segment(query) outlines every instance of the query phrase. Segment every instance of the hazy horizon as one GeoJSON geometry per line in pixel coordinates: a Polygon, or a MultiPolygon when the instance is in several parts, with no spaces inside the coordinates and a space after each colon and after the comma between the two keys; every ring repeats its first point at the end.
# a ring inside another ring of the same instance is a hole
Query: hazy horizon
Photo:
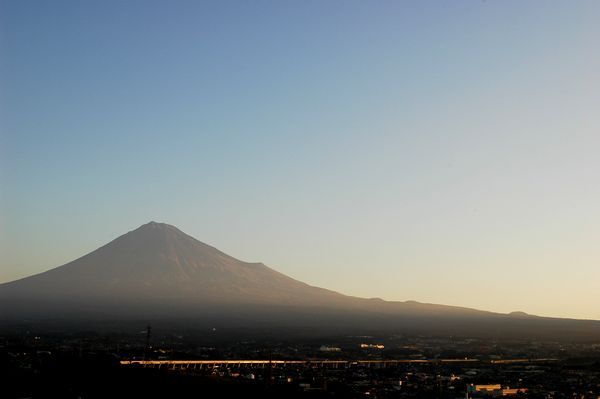
{"type": "Polygon", "coordinates": [[[598,51],[600,3],[594,1],[568,2],[254,2],[13,2],[0,0],[0,282],[12,281],[65,264],[150,221],[164,222],[243,261],[261,262],[295,279],[350,295],[462,306],[499,312],[522,311],[536,315],[600,320],[600,183],[600,112],[600,55],[598,51]]]}

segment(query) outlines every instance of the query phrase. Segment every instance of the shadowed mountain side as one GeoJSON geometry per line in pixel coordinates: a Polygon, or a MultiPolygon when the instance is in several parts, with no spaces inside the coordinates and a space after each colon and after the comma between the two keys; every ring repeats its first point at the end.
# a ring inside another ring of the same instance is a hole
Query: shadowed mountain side
{"type": "Polygon", "coordinates": [[[23,279],[0,285],[0,319],[9,320],[37,319],[88,320],[123,320],[134,319],[193,320],[197,325],[256,326],[273,325],[310,328],[314,331],[386,329],[403,330],[435,330],[455,334],[466,333],[507,334],[585,339],[600,334],[600,322],[542,318],[527,315],[521,312],[506,315],[458,307],[418,303],[413,301],[397,302],[351,297],[329,290],[308,285],[284,275],[260,263],[242,262],[185,234],[173,226],[151,222],[66,265],[23,279]]]}

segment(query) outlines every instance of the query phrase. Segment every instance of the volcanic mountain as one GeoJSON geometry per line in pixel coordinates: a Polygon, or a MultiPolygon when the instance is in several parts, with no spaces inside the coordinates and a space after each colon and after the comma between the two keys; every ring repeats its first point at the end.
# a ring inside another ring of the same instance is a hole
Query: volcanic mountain
{"type": "Polygon", "coordinates": [[[600,333],[600,322],[543,318],[519,315],[507,315],[464,308],[413,302],[392,302],[347,296],[330,290],[311,286],[280,273],[260,263],[243,262],[199,241],[168,224],[150,222],[116,239],[91,253],[64,265],[36,275],[0,285],[0,319],[8,320],[31,319],[123,319],[142,318],[218,321],[232,326],[275,325],[363,330],[367,329],[424,330],[460,333],[466,330],[497,332],[499,327],[506,333],[520,334],[543,327],[551,336],[565,334],[581,338],[600,333]]]}
{"type": "Polygon", "coordinates": [[[225,303],[299,305],[314,305],[341,304],[351,298],[332,291],[311,286],[284,275],[260,263],[247,263],[234,258],[184,233],[175,227],[167,224],[151,222],[121,236],[104,246],[80,258],[62,266],[27,278],[0,285],[2,297],[11,296],[25,300],[37,299],[52,302],[63,300],[70,302],[100,300],[119,300],[121,309],[129,303],[166,302],[202,306],[206,303],[225,303]]]}

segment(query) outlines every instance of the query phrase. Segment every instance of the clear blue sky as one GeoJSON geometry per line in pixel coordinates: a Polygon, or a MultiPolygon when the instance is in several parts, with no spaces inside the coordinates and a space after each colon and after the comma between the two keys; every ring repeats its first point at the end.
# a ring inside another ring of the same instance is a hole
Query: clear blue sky
{"type": "Polygon", "coordinates": [[[301,280],[354,295],[461,305],[504,312],[520,310],[536,314],[600,319],[600,1],[211,1],[0,1],[0,281],[8,281],[59,266],[150,220],[171,223],[197,238],[245,261],[259,261],[301,280]]]}

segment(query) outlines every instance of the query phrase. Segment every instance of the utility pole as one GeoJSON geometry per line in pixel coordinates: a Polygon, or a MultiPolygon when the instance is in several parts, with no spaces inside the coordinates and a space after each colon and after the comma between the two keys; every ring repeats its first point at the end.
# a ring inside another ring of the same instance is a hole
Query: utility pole
{"type": "Polygon", "coordinates": [[[150,344],[151,331],[151,327],[150,323],[147,327],[146,332],[146,341],[144,355],[144,360],[149,360],[150,350],[151,349],[150,344]]]}
{"type": "Polygon", "coordinates": [[[267,386],[269,387],[271,386],[272,372],[272,351],[273,350],[269,349],[269,361],[267,373],[267,386]]]}

